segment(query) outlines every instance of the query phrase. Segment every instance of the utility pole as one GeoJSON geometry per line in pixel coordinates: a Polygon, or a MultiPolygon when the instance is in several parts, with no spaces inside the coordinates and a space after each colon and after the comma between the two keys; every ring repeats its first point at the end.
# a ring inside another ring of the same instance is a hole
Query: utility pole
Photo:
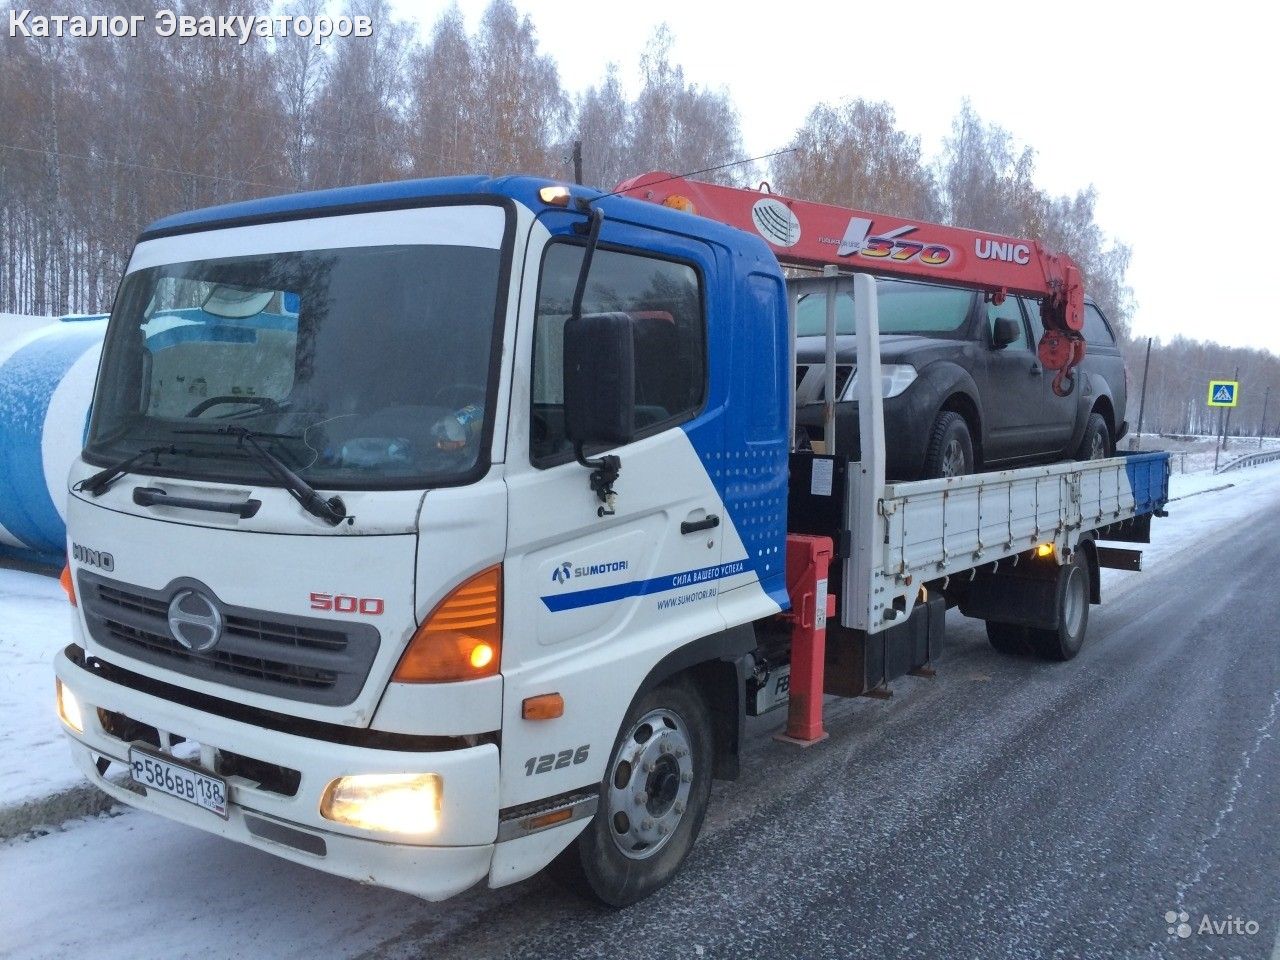
{"type": "Polygon", "coordinates": [[[1269,398],[1270,386],[1267,386],[1264,396],[1264,403],[1259,428],[1259,447],[1261,448],[1263,443],[1263,439],[1265,432],[1266,416],[1269,398]]]}
{"type": "Polygon", "coordinates": [[[1140,395],[1140,402],[1137,428],[1136,445],[1133,449],[1141,449],[1141,443],[1145,405],[1145,397],[1148,378],[1152,339],[1150,336],[1147,341],[1143,372],[1143,380],[1140,395]]]}
{"type": "Polygon", "coordinates": [[[583,174],[582,169],[583,165],[582,150],[582,140],[574,140],[572,156],[574,169],[574,182],[579,185],[583,183],[583,174]]]}

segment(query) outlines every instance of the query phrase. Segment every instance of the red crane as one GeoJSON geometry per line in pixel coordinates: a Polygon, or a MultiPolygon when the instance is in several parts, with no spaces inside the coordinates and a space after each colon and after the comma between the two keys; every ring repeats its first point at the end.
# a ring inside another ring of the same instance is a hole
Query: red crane
{"type": "Polygon", "coordinates": [[[1037,348],[1041,363],[1056,372],[1052,389],[1063,397],[1074,388],[1073,368],[1083,359],[1083,284],[1079,268],[1069,256],[1047,252],[1038,241],[794,199],[770,192],[710,184],[663,172],[650,172],[619,183],[616,192],[704,216],[761,236],[784,266],[815,268],[836,265],[847,270],[916,279],[982,290],[998,305],[1010,293],[1039,299],[1044,333],[1037,348]]]}

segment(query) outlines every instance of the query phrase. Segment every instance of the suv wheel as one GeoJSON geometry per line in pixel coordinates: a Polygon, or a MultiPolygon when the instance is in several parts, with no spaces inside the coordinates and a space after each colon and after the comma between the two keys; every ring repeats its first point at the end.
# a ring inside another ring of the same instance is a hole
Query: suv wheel
{"type": "Polygon", "coordinates": [[[1094,460],[1107,458],[1112,455],[1112,443],[1109,430],[1105,418],[1097,412],[1092,412],[1089,417],[1084,435],[1076,454],[1076,460],[1094,460]]]}
{"type": "Polygon", "coordinates": [[[975,466],[972,436],[967,423],[960,414],[950,411],[944,411],[939,413],[933,424],[926,453],[923,475],[924,479],[958,476],[973,473],[975,466]]]}

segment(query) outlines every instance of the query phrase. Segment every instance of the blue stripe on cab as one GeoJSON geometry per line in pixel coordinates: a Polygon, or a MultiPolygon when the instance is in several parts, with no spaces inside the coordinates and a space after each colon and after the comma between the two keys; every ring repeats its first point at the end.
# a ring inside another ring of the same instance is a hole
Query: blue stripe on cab
{"type": "Polygon", "coordinates": [[[595,588],[591,588],[541,597],[542,601],[549,611],[556,612],[611,602],[630,597],[647,595],[709,583],[746,572],[748,568],[745,559],[644,580],[636,580],[595,588]]]}

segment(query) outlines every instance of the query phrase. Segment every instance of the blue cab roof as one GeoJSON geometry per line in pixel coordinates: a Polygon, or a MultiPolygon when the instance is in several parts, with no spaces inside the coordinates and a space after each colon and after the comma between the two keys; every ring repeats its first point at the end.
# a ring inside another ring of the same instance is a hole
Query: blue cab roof
{"type": "MultiPolygon", "coordinates": [[[[172,215],[152,222],[143,230],[140,240],[222,226],[303,216],[311,212],[333,212],[345,208],[413,206],[415,202],[450,196],[491,196],[515,200],[535,210],[544,209],[537,190],[559,181],[525,176],[494,177],[471,175],[386,182],[275,196],[204,208],[172,215]]],[[[607,217],[719,242],[737,250],[746,249],[771,255],[763,241],[719,222],[628,197],[608,195],[595,188],[566,184],[575,198],[596,200],[607,217]]]]}

